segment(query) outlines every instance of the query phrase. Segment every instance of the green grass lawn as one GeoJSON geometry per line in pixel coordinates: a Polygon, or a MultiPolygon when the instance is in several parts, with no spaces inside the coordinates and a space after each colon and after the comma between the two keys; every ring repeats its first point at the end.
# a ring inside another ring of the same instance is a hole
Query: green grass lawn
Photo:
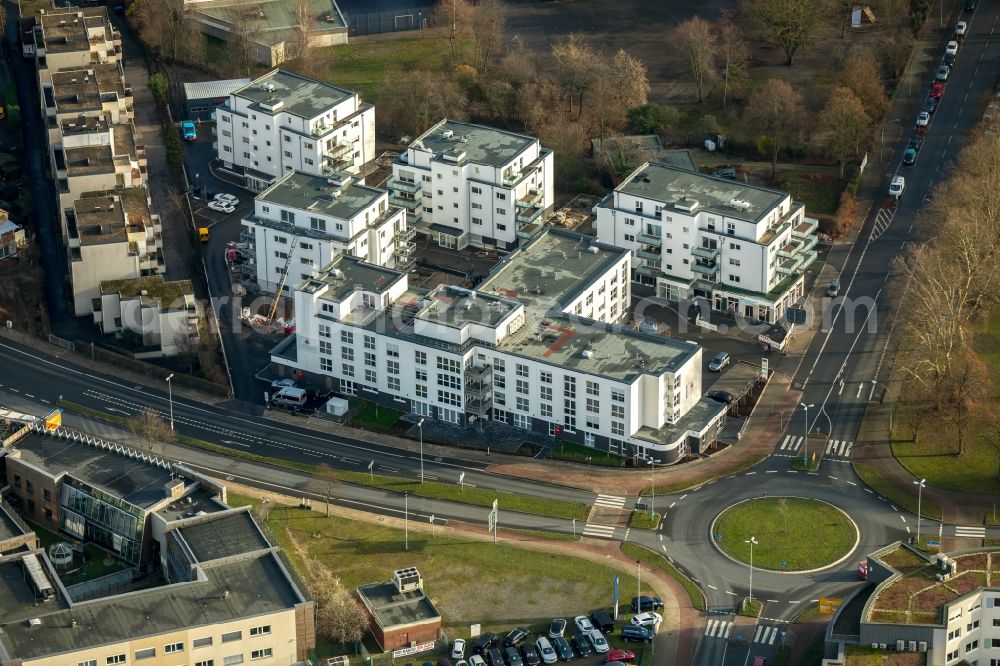
{"type": "Polygon", "coordinates": [[[658,528],[661,520],[661,515],[655,512],[651,514],[649,511],[641,511],[635,510],[630,514],[629,527],[641,529],[654,530],[658,528]]]}
{"type": "Polygon", "coordinates": [[[388,430],[396,423],[403,414],[399,411],[376,404],[372,402],[354,398],[349,401],[352,408],[361,405],[361,410],[349,418],[352,424],[359,427],[375,430],[388,430]]]}
{"type": "MultiPolygon", "coordinates": [[[[863,482],[874,491],[895,504],[905,508],[914,513],[917,513],[917,495],[898,488],[879,474],[878,470],[870,464],[861,460],[853,460],[852,464],[856,472],[863,482]]],[[[940,520],[942,515],[940,506],[924,499],[920,508],[925,519],[940,520]]]]}
{"type": "MultiPolygon", "coordinates": [[[[83,544],[86,562],[75,560],[72,569],[73,573],[59,576],[64,585],[68,586],[102,577],[127,568],[124,562],[110,553],[93,544],[83,544]]],[[[44,549],[57,542],[74,543],[71,538],[50,531],[31,521],[26,521],[34,531],[44,549]]]]}
{"type": "Polygon", "coordinates": [[[763,610],[763,603],[758,599],[754,599],[744,598],[739,607],[739,615],[749,617],[758,618],[763,610]]]}
{"type": "MultiPolygon", "coordinates": [[[[426,592],[441,612],[450,637],[468,637],[469,624],[480,622],[484,631],[508,631],[518,624],[536,630],[544,630],[553,617],[568,617],[610,606],[614,575],[619,575],[623,598],[636,589],[636,577],[588,560],[526,550],[503,543],[496,544],[460,538],[409,531],[409,550],[405,549],[404,530],[336,517],[326,518],[321,512],[289,507],[273,507],[267,522],[297,569],[305,575],[303,555],[326,566],[347,588],[352,590],[361,584],[390,579],[395,569],[416,566],[423,577],[426,592]]],[[[230,502],[235,505],[256,502],[231,493],[230,502]]]]}
{"type": "MultiPolygon", "coordinates": [[[[583,520],[589,515],[589,508],[586,504],[479,488],[462,487],[457,483],[447,483],[435,481],[426,481],[422,484],[417,480],[345,470],[334,470],[335,475],[342,481],[423,497],[456,501],[481,506],[491,506],[494,500],[498,500],[501,511],[512,511],[530,513],[552,517],[583,520]]],[[[230,456],[297,470],[311,474],[317,470],[314,465],[251,453],[179,434],[178,442],[184,445],[230,456]]],[[[60,406],[70,410],[121,425],[126,427],[129,419],[67,401],[60,401],[60,406]]]]}
{"type": "Polygon", "coordinates": [[[622,467],[625,459],[621,456],[598,450],[571,442],[561,441],[558,445],[549,450],[546,455],[547,459],[564,461],[608,467],[622,467]]]}
{"type": "Polygon", "coordinates": [[[816,500],[789,497],[785,498],[764,498],[745,501],[724,511],[715,522],[713,537],[719,547],[731,557],[742,562],[749,562],[750,544],[746,543],[753,535],[758,542],[753,551],[754,567],[773,570],[800,571],[822,567],[840,559],[855,545],[856,529],[844,513],[830,505],[816,500]],[[781,509],[783,501],[787,509],[787,515],[782,516],[781,509]]]}
{"type": "Polygon", "coordinates": [[[382,41],[360,42],[320,49],[323,66],[315,73],[316,77],[357,92],[367,101],[374,100],[386,77],[386,73],[396,66],[405,73],[416,70],[441,71],[449,52],[448,44],[443,40],[435,37],[396,39],[382,41]]]}
{"type": "Polygon", "coordinates": [[[699,610],[706,610],[706,598],[698,585],[676,568],[663,556],[649,549],[634,543],[623,543],[620,548],[626,554],[639,560],[651,566],[657,567],[679,582],[684,588],[688,595],[693,607],[699,610]]]}
{"type": "Polygon", "coordinates": [[[841,194],[844,188],[843,182],[837,176],[822,174],[811,174],[804,172],[779,173],[778,179],[781,189],[790,193],[794,200],[805,202],[808,214],[834,215],[837,211],[841,194]]]}

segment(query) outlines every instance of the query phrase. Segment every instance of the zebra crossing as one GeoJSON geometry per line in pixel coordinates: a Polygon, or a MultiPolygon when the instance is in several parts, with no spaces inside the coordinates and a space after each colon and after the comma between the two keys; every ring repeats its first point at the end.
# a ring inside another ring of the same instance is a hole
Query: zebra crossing
{"type": "MultiPolygon", "coordinates": [[[[773,645],[778,640],[782,633],[780,626],[759,624],[756,628],[751,642],[769,645],[773,645]]],[[[704,633],[705,637],[729,639],[734,626],[734,622],[722,620],[710,619],[706,625],[704,633]]]]}
{"type": "Polygon", "coordinates": [[[852,441],[836,440],[830,440],[827,444],[825,452],[826,456],[837,456],[845,458],[849,458],[853,443],[852,441]]]}
{"type": "Polygon", "coordinates": [[[581,533],[586,536],[610,539],[615,538],[615,533],[616,527],[614,526],[595,523],[587,523],[581,533]]]}
{"type": "Polygon", "coordinates": [[[780,633],[780,629],[776,626],[758,625],[752,642],[769,645],[773,645],[780,633]]]}
{"type": "Polygon", "coordinates": [[[959,538],[965,538],[984,539],[986,535],[986,527],[968,526],[955,526],[955,536],[959,538]]]}
{"type": "Polygon", "coordinates": [[[704,635],[709,637],[728,638],[733,627],[734,623],[729,621],[717,620],[709,620],[705,630],[704,635]]]}
{"type": "Polygon", "coordinates": [[[623,509],[627,498],[623,496],[617,496],[598,494],[594,504],[599,507],[622,510],[623,509]]]}
{"type": "Polygon", "coordinates": [[[798,451],[802,444],[804,437],[800,436],[786,435],[780,446],[780,450],[792,453],[798,451]]]}

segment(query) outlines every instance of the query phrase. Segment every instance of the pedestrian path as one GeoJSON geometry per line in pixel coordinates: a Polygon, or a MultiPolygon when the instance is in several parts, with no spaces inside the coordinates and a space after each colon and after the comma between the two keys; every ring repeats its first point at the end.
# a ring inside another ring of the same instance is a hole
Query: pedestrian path
{"type": "Polygon", "coordinates": [[[728,638],[733,627],[734,623],[730,621],[716,620],[708,620],[704,634],[705,636],[719,638],[728,638]]]}
{"type": "Polygon", "coordinates": [[[614,526],[595,523],[587,523],[582,532],[583,536],[597,537],[601,538],[614,539],[616,527],[614,526]]]}
{"type": "Polygon", "coordinates": [[[779,448],[781,451],[792,452],[798,451],[802,444],[804,437],[802,436],[798,436],[786,435],[779,448]]]}
{"type": "Polygon", "coordinates": [[[752,643],[759,643],[769,645],[773,645],[778,637],[781,633],[780,627],[771,625],[764,625],[762,624],[757,626],[752,643]]]}
{"type": "Polygon", "coordinates": [[[853,446],[853,441],[837,440],[830,440],[827,445],[825,452],[826,456],[831,456],[840,457],[845,459],[849,459],[851,450],[853,446]]]}
{"type": "Polygon", "coordinates": [[[986,527],[970,526],[955,526],[955,536],[961,538],[965,538],[984,539],[986,535],[986,527]]]}
{"type": "Polygon", "coordinates": [[[627,497],[623,496],[617,496],[598,494],[594,504],[604,508],[618,509],[619,510],[624,508],[627,497]]]}

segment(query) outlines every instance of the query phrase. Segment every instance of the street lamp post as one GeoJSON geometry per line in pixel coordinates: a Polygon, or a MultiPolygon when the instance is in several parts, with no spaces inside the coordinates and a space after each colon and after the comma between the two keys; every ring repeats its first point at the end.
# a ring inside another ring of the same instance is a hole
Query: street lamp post
{"type": "Polygon", "coordinates": [[[405,550],[409,551],[408,550],[408,493],[404,493],[404,536],[405,550]]]}
{"type": "MultiPolygon", "coordinates": [[[[893,423],[894,405],[890,400],[889,407],[890,410],[889,415],[889,438],[891,443],[893,439],[893,423]]],[[[873,387],[881,385],[885,391],[885,396],[888,397],[889,390],[888,386],[872,378],[871,382],[873,387]]]]}
{"type": "Polygon", "coordinates": [[[637,568],[637,595],[640,599],[639,604],[641,609],[641,560],[636,560],[637,568]]]}
{"type": "Polygon", "coordinates": [[[424,481],[424,468],[423,445],[423,439],[422,428],[425,420],[422,416],[417,424],[419,429],[420,435],[420,482],[423,483],[424,481]]]}
{"type": "Polygon", "coordinates": [[[922,491],[925,486],[926,480],[927,479],[923,478],[919,481],[913,481],[913,484],[918,486],[918,506],[917,525],[916,536],[917,544],[919,544],[921,529],[921,511],[922,491]]]}
{"type": "Polygon", "coordinates": [[[749,599],[752,603],[753,600],[752,593],[753,564],[753,547],[759,543],[754,535],[749,538],[751,539],[744,541],[750,545],[750,563],[749,586],[749,599]]]}
{"type": "Polygon", "coordinates": [[[171,374],[167,376],[165,380],[168,385],[168,399],[169,403],[170,425],[172,432],[174,429],[174,421],[172,399],[172,385],[171,381],[174,375],[172,372],[171,374]]]}
{"type": "Polygon", "coordinates": [[[813,403],[807,404],[803,402],[799,404],[804,410],[805,417],[804,430],[803,455],[803,460],[804,464],[808,464],[808,437],[809,431],[808,410],[815,406],[813,403]]]}
{"type": "Polygon", "coordinates": [[[646,463],[650,465],[651,477],[651,500],[649,513],[651,521],[653,520],[655,509],[655,478],[654,474],[655,468],[655,460],[649,459],[646,463]]]}

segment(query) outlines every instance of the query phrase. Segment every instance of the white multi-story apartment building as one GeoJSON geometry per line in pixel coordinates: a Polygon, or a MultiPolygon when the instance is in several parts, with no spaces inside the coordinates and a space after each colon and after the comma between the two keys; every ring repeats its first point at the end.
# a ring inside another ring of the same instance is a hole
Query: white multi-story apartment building
{"type": "Polygon", "coordinates": [[[83,68],[101,64],[115,62],[121,59],[121,34],[111,26],[106,7],[92,7],[48,10],[43,10],[34,29],[35,55],[40,84],[51,82],[51,73],[68,68],[83,68]]]}
{"type": "Polygon", "coordinates": [[[537,138],[484,126],[445,119],[411,143],[406,150],[393,164],[393,176],[389,183],[392,203],[407,208],[408,222],[419,232],[432,236],[441,246],[457,249],[472,246],[511,250],[541,231],[541,217],[553,207],[553,152],[541,147],[537,138]]]}
{"type": "Polygon", "coordinates": [[[413,232],[407,228],[404,209],[390,205],[388,191],[367,186],[344,173],[328,179],[293,170],[255,198],[254,213],[242,220],[244,230],[240,237],[248,246],[257,283],[263,291],[275,292],[287,268],[289,277],[282,286],[282,291],[289,291],[303,280],[313,276],[336,256],[345,253],[374,264],[406,271],[412,266],[413,232]]]}
{"type": "Polygon", "coordinates": [[[374,158],[374,106],[361,101],[357,93],[277,68],[231,93],[227,102],[217,109],[217,143],[218,157],[225,167],[242,176],[247,187],[261,192],[289,170],[324,176],[343,171],[356,172],[361,165],[374,158]]]}
{"type": "Polygon", "coordinates": [[[446,286],[429,291],[409,287],[406,274],[342,255],[295,289],[296,334],[271,351],[272,361],[348,395],[357,395],[427,417],[461,425],[491,420],[618,454],[670,463],[713,439],[725,414],[725,406],[701,398],[701,347],[624,328],[617,324],[628,312],[630,297],[630,252],[568,231],[547,229],[512,254],[475,290],[446,286]]]}
{"type": "Polygon", "coordinates": [[[793,202],[789,194],[660,164],[643,164],[594,207],[599,240],[628,249],[637,257],[632,278],[638,283],[655,287],[657,296],[674,301],[698,297],[707,299],[713,309],[772,323],[804,295],[804,272],[815,259],[817,221],[804,215],[804,204],[793,202]]]}
{"type": "Polygon", "coordinates": [[[148,193],[145,188],[128,188],[102,193],[91,193],[78,199],[66,215],[69,260],[75,315],[80,316],[93,314],[95,298],[99,304],[101,294],[100,283],[110,280],[123,280],[159,274],[165,270],[162,252],[162,226],[159,216],[150,213],[148,193]]]}
{"type": "Polygon", "coordinates": [[[132,336],[135,341],[148,349],[135,354],[135,358],[152,358],[160,356],[171,356],[196,350],[199,340],[198,326],[199,314],[191,282],[187,280],[167,281],[158,275],[147,277],[100,282],[100,297],[94,300],[94,321],[105,334],[116,334],[121,337],[132,336]]]}

